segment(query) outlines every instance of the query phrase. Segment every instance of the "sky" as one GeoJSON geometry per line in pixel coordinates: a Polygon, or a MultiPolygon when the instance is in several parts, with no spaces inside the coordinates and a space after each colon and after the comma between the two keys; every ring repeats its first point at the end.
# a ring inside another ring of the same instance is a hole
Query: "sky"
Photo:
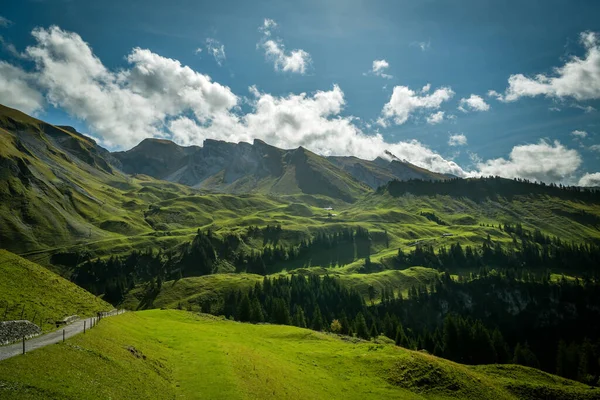
{"type": "Polygon", "coordinates": [[[479,0],[364,1],[354,0],[275,1],[109,0],[98,2],[74,0],[4,0],[0,12],[0,102],[54,124],[70,125],[92,137],[109,150],[127,150],[147,137],[168,138],[182,145],[201,145],[206,138],[248,143],[257,138],[284,149],[302,146],[323,155],[352,155],[371,160],[388,152],[422,167],[463,177],[495,175],[586,186],[600,186],[600,21],[600,1],[542,0],[499,1],[479,0]]]}

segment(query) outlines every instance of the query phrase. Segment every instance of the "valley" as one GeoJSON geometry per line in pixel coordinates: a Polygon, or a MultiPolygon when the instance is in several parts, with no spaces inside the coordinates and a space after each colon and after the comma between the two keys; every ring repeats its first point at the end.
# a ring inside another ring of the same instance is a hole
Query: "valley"
{"type": "Polygon", "coordinates": [[[53,125],[0,105],[0,310],[5,320],[30,319],[45,331],[53,329],[53,322],[74,314],[85,317],[117,307],[133,311],[106,321],[86,335],[0,363],[0,398],[178,398],[341,398],[595,398],[600,372],[600,303],[600,191],[496,177],[464,178],[432,172],[386,153],[373,160],[318,155],[303,148],[280,149],[256,139],[252,144],[206,140],[203,146],[183,147],[164,139],[147,139],[128,151],[111,153],[71,127],[53,125]],[[51,370],[42,380],[40,371],[51,370]]]}

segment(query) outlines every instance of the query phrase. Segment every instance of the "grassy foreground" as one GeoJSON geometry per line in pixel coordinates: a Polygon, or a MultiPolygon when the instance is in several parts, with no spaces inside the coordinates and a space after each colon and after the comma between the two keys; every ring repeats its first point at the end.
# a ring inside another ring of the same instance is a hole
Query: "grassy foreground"
{"type": "Polygon", "coordinates": [[[51,328],[55,321],[71,315],[90,316],[98,312],[112,309],[111,305],[76,285],[43,267],[22,258],[5,250],[0,250],[0,320],[27,319],[45,328],[51,328]]]}
{"type": "Polygon", "coordinates": [[[450,398],[539,399],[554,398],[587,399],[598,398],[597,390],[532,369],[513,365],[471,367],[458,364],[419,352],[406,350],[384,342],[361,342],[288,326],[244,324],[176,310],[152,310],[125,314],[105,320],[95,329],[68,341],[0,362],[0,399],[37,399],[41,398],[76,399],[100,398],[121,399],[145,398],[150,399],[197,398],[220,399],[308,399],[361,398],[440,399],[450,398]]]}

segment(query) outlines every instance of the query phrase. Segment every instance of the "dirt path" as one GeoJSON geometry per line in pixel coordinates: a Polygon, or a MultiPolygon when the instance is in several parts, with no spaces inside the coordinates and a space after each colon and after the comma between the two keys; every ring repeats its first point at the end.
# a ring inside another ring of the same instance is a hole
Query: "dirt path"
{"type": "MultiPolygon", "coordinates": [[[[92,322],[98,319],[94,317],[76,321],[60,329],[25,341],[25,347],[27,352],[49,345],[61,342],[63,339],[63,329],[64,333],[65,339],[69,338],[83,332],[85,323],[86,330],[90,328],[92,322]]],[[[23,345],[21,341],[10,345],[0,347],[0,361],[6,359],[7,359],[23,353],[23,345]]],[[[113,316],[122,313],[124,310],[116,310],[105,314],[103,318],[113,316]]]]}

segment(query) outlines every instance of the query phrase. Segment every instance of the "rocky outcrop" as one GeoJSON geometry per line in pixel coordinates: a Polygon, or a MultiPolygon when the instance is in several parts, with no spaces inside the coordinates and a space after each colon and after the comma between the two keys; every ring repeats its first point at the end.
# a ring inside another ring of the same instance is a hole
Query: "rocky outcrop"
{"type": "Polygon", "coordinates": [[[0,322],[0,345],[6,344],[20,340],[24,337],[27,339],[38,335],[42,333],[41,329],[36,325],[29,321],[25,320],[17,320],[11,321],[0,322]]]}

